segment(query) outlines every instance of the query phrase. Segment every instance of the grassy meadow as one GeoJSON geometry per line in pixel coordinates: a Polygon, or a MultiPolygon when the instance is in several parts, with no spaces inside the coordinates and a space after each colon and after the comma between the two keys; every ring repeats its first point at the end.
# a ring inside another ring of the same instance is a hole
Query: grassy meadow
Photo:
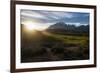
{"type": "Polygon", "coordinates": [[[61,34],[52,33],[45,31],[40,31],[34,30],[30,32],[31,31],[27,31],[27,32],[24,30],[20,31],[22,32],[21,37],[21,62],[25,63],[28,62],[41,62],[54,61],[75,60],[84,60],[89,59],[89,36],[85,35],[75,35],[71,34],[73,35],[61,34]]]}

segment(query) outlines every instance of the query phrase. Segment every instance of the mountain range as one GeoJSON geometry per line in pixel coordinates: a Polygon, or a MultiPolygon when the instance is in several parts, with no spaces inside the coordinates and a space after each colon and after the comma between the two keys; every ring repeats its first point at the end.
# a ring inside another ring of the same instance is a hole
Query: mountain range
{"type": "Polygon", "coordinates": [[[82,34],[89,35],[89,25],[84,25],[76,26],[72,24],[72,25],[64,23],[65,22],[58,22],[50,26],[46,29],[46,31],[54,33],[67,34],[82,34]]]}

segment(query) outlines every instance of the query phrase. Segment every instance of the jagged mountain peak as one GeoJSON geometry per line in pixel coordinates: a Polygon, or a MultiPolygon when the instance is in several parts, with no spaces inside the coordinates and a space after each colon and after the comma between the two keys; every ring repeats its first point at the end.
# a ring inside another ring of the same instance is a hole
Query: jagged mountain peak
{"type": "Polygon", "coordinates": [[[65,29],[76,27],[74,25],[70,25],[63,22],[58,22],[48,27],[48,29],[60,29],[67,30],[65,29]]]}

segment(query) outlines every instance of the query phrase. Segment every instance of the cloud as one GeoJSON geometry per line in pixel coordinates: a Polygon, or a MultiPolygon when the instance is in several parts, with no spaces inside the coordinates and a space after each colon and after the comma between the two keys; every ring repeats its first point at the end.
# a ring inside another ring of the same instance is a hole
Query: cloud
{"type": "Polygon", "coordinates": [[[65,12],[52,12],[52,13],[55,17],[62,18],[66,17],[67,18],[71,18],[75,16],[71,13],[65,12]]]}
{"type": "Polygon", "coordinates": [[[85,24],[89,24],[89,13],[85,13],[73,12],[57,11],[48,11],[34,10],[21,10],[21,18],[22,22],[25,21],[31,20],[38,23],[54,23],[62,21],[68,23],[76,23],[85,24]]]}
{"type": "Polygon", "coordinates": [[[25,16],[38,18],[43,18],[44,16],[40,14],[30,10],[22,10],[21,13],[22,16],[25,16]]]}
{"type": "Polygon", "coordinates": [[[75,23],[68,23],[68,22],[65,24],[69,25],[73,25],[78,26],[85,25],[85,26],[89,24],[87,24],[77,23],[73,22],[75,23]]]}

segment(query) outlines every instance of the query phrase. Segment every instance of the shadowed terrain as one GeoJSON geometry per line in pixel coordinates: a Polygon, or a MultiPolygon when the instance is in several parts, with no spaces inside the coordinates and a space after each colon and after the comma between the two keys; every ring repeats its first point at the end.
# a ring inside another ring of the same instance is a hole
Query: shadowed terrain
{"type": "Polygon", "coordinates": [[[25,63],[26,62],[36,62],[53,61],[62,61],[67,60],[65,61],[70,60],[84,60],[89,59],[89,35],[87,31],[86,33],[86,29],[83,33],[82,28],[81,26],[81,30],[80,33],[77,28],[77,31],[79,32],[74,31],[75,30],[74,27],[72,32],[72,30],[67,33],[68,31],[67,29],[67,32],[64,30],[56,28],[58,29],[49,29],[42,31],[34,30],[30,31],[26,30],[25,29],[23,25],[21,25],[21,62],[25,63]]]}

